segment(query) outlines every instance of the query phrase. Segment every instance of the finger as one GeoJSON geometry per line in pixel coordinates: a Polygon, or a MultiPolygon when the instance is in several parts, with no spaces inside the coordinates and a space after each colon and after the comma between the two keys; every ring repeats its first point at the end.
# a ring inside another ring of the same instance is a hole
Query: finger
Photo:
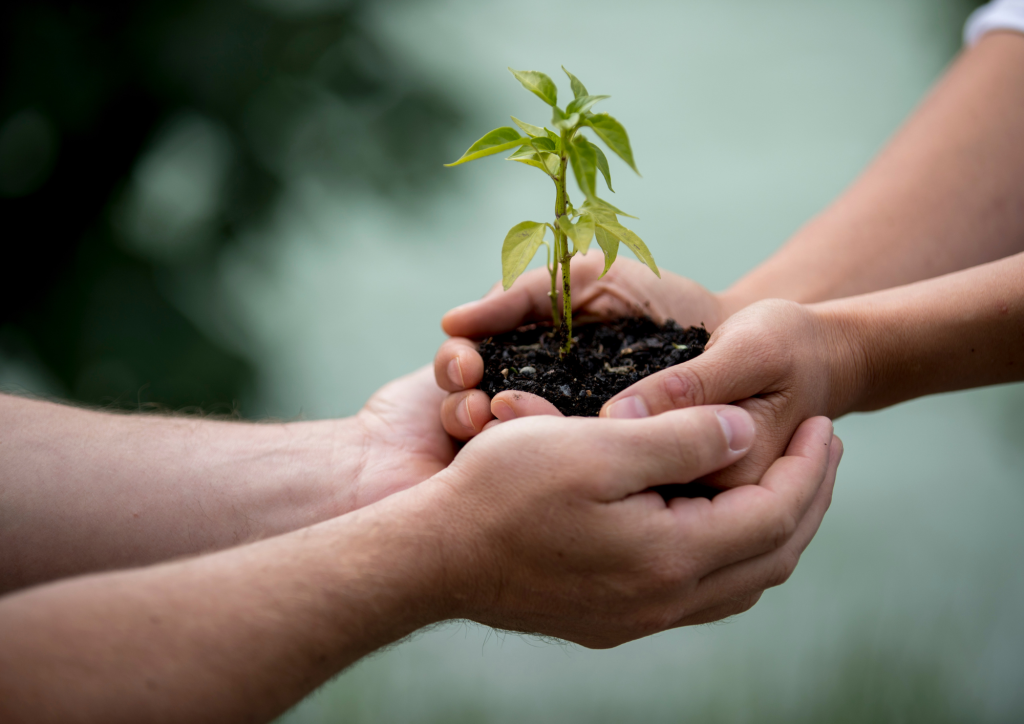
{"type": "Polygon", "coordinates": [[[757,442],[746,457],[730,467],[712,474],[701,482],[718,488],[732,488],[740,485],[757,484],[771,465],[783,455],[799,425],[815,412],[794,400],[792,394],[772,393],[767,395],[749,398],[734,404],[751,413],[758,431],[757,442]]]}
{"type": "MultiPolygon", "coordinates": [[[[482,299],[462,305],[451,310],[442,318],[442,329],[451,336],[478,338],[511,330],[527,322],[551,319],[551,276],[547,269],[542,268],[530,271],[520,276],[508,291],[503,291],[500,284],[494,286],[482,299]]],[[[587,287],[597,280],[603,267],[599,253],[575,258],[570,266],[573,295],[573,309],[578,308],[583,301],[587,287]]]]}
{"type": "Polygon", "coordinates": [[[536,269],[521,275],[509,291],[503,291],[500,284],[496,285],[481,299],[456,307],[445,314],[442,319],[442,329],[451,336],[477,338],[512,330],[526,322],[551,316],[550,289],[550,275],[546,269],[536,269]]]}
{"type": "Polygon", "coordinates": [[[633,418],[659,414],[668,410],[710,404],[727,404],[771,391],[770,386],[779,378],[784,361],[770,344],[761,342],[741,329],[730,330],[727,326],[722,328],[721,336],[712,340],[716,343],[694,359],[650,375],[617,394],[604,404],[600,413],[602,417],[633,418]]]}
{"type": "Polygon", "coordinates": [[[831,421],[824,417],[817,417],[806,421],[799,427],[784,456],[770,467],[758,485],[749,485],[731,489],[719,494],[711,501],[700,499],[673,499],[668,506],[677,516],[676,525],[681,537],[680,550],[699,552],[699,558],[694,561],[701,576],[730,564],[778,549],[790,539],[818,491],[824,483],[828,469],[833,434],[831,421]]]}
{"type": "Polygon", "coordinates": [[[726,601],[692,613],[684,617],[670,627],[675,628],[713,623],[745,612],[751,609],[760,599],[764,591],[759,591],[749,595],[720,599],[726,601]]]}
{"type": "Polygon", "coordinates": [[[467,440],[482,432],[486,424],[493,419],[490,410],[490,399],[483,391],[475,389],[451,394],[442,401],[441,408],[441,418],[443,427],[449,435],[460,440],[467,440]]]}
{"type": "Polygon", "coordinates": [[[748,413],[736,407],[722,405],[701,407],[675,411],[643,420],[587,421],[584,446],[593,450],[593,459],[599,462],[600,497],[607,501],[617,500],[654,486],[675,483],[687,483],[730,464],[743,457],[752,444],[755,434],[753,422],[748,413]]]}
{"type": "Polygon", "coordinates": [[[477,350],[476,345],[470,340],[462,338],[453,338],[445,341],[438,350],[434,359],[434,374],[437,385],[448,392],[456,392],[473,388],[483,380],[484,369],[483,361],[477,350]]]}
{"type": "Polygon", "coordinates": [[[817,532],[831,501],[838,466],[843,455],[843,444],[837,436],[831,442],[827,473],[823,483],[790,540],[779,549],[717,570],[702,579],[694,593],[687,597],[685,611],[675,626],[694,625],[720,619],[747,610],[753,603],[743,608],[736,605],[751,601],[755,602],[765,589],[784,583],[793,572],[801,555],[817,532]]]}
{"type": "Polygon", "coordinates": [[[507,390],[499,393],[492,399],[490,408],[491,412],[495,417],[504,422],[521,417],[527,417],[543,415],[549,415],[563,417],[562,413],[549,401],[536,395],[521,391],[507,390]]]}

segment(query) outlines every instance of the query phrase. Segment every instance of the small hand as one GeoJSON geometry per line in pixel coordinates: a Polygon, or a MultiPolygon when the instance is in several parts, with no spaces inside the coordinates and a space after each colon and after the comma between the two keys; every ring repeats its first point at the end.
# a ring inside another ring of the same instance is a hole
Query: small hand
{"type": "MultiPolygon", "coordinates": [[[[442,345],[435,358],[434,368],[437,384],[452,394],[442,404],[442,418],[445,429],[454,437],[463,440],[470,439],[496,418],[506,420],[512,417],[537,414],[559,414],[554,406],[541,398],[525,393],[502,392],[491,401],[483,391],[473,389],[483,378],[483,364],[472,339],[504,332],[531,321],[550,319],[550,277],[544,268],[525,273],[507,293],[498,284],[483,299],[455,308],[446,314],[442,322],[443,329],[453,337],[442,345]]],[[[574,311],[580,316],[605,319],[646,314],[659,323],[671,318],[684,327],[703,324],[713,331],[726,317],[725,305],[719,297],[692,281],[663,270],[660,281],[644,264],[620,258],[606,275],[599,279],[603,266],[603,257],[596,253],[577,258],[571,266],[574,311]]]]}
{"type": "Polygon", "coordinates": [[[822,415],[834,418],[848,411],[847,400],[851,399],[858,376],[856,372],[858,354],[837,325],[815,308],[781,300],[767,300],[755,303],[732,316],[712,336],[703,354],[695,359],[651,375],[614,396],[601,410],[602,417],[632,418],[656,415],[674,409],[703,405],[733,403],[749,412],[757,424],[757,441],[748,456],[729,468],[708,477],[707,483],[723,487],[755,483],[783,452],[797,427],[809,417],[822,415]]]}
{"type": "Polygon", "coordinates": [[[455,454],[454,444],[441,425],[438,409],[447,394],[436,385],[430,367],[424,367],[413,373],[390,382],[375,393],[355,417],[360,434],[359,439],[363,452],[350,510],[369,505],[387,496],[415,485],[438,473],[451,462],[455,454]]]}
{"type": "Polygon", "coordinates": [[[452,465],[423,488],[441,499],[417,507],[428,520],[432,505],[442,512],[444,539],[438,550],[445,560],[444,617],[468,618],[492,626],[559,637],[591,647],[606,648],[669,628],[710,622],[750,609],[766,588],[784,583],[817,529],[829,504],[842,448],[827,418],[810,419],[799,428],[785,456],[774,463],[759,484],[726,491],[712,499],[663,499],[649,487],[691,481],[742,459],[755,435],[750,415],[734,406],[707,406],[671,412],[643,420],[558,419],[543,417],[515,420],[469,442],[452,465]]]}

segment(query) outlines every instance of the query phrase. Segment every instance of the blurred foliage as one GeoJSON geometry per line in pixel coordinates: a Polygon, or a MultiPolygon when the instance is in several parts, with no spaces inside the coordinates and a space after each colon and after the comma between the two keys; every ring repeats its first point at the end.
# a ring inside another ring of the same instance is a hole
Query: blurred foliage
{"type": "Polygon", "coordinates": [[[232,410],[254,385],[254,367],[225,341],[204,333],[161,292],[168,277],[210,274],[219,251],[266,217],[290,180],[311,177],[339,191],[353,184],[401,196],[441,169],[440,143],[460,117],[450,101],[415,78],[361,23],[365,2],[289,2],[225,0],[84,3],[49,0],[9,0],[0,7],[0,211],[5,284],[0,285],[0,359],[33,359],[64,389],[54,390],[83,403],[232,410]]]}

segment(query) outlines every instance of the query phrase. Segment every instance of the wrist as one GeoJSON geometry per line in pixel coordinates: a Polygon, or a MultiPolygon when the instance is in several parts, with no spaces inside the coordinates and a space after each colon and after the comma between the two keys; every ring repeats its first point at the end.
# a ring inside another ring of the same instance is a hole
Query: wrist
{"type": "Polygon", "coordinates": [[[864,410],[873,384],[873,362],[869,351],[870,339],[868,332],[870,328],[867,311],[855,304],[837,302],[806,305],[817,318],[822,331],[829,375],[828,415],[834,419],[850,412],[864,410]]]}
{"type": "Polygon", "coordinates": [[[358,507],[358,490],[364,462],[365,450],[362,427],[352,418],[286,423],[279,425],[251,425],[249,431],[252,460],[250,466],[240,466],[237,470],[255,499],[251,517],[262,513],[267,535],[287,532],[342,515],[358,507]]]}
{"type": "Polygon", "coordinates": [[[304,452],[309,456],[304,462],[308,475],[308,490],[314,497],[314,505],[311,514],[317,518],[316,522],[346,514],[365,506],[371,501],[363,501],[362,492],[367,484],[368,457],[372,449],[368,432],[357,416],[298,424],[308,426],[307,430],[299,431],[306,435],[307,444],[304,452]]]}
{"type": "Polygon", "coordinates": [[[407,632],[448,619],[472,617],[489,587],[486,571],[498,570],[496,565],[480,565],[487,549],[479,526],[480,516],[464,510],[459,482],[446,470],[419,485],[387,497],[338,521],[360,521],[371,539],[361,546],[370,576],[388,571],[387,585],[403,609],[408,611],[407,632]]]}
{"type": "Polygon", "coordinates": [[[482,615],[495,610],[507,566],[496,554],[489,531],[495,515],[502,516],[501,512],[489,506],[487,510],[480,510],[469,501],[464,471],[448,467],[418,486],[395,497],[414,514],[419,548],[417,554],[423,557],[419,570],[430,572],[430,591],[425,593],[432,607],[435,620],[461,619],[480,620],[482,615]]]}

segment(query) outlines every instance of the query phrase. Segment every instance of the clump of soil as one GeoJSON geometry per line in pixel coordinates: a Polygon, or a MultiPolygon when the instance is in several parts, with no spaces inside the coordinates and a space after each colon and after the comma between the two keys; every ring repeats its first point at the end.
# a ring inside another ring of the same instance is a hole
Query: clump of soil
{"type": "Polygon", "coordinates": [[[565,415],[597,416],[603,403],[622,390],[648,375],[695,357],[703,352],[710,335],[703,326],[684,329],[670,319],[661,327],[647,317],[628,317],[610,321],[575,325],[572,352],[560,360],[558,334],[550,325],[531,324],[505,334],[484,339],[479,348],[485,367],[484,377],[479,387],[491,397],[504,390],[519,390],[538,395],[550,401],[565,415]]]}

